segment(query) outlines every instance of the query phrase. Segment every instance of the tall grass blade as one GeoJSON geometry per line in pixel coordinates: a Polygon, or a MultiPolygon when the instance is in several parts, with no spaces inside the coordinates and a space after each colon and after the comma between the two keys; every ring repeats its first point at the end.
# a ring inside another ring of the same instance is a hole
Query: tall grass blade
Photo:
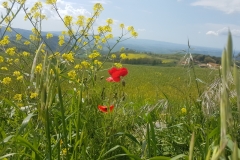
{"type": "Polygon", "coordinates": [[[193,132],[191,139],[189,150],[189,160],[192,160],[193,158],[194,145],[195,137],[195,133],[193,132]]]}

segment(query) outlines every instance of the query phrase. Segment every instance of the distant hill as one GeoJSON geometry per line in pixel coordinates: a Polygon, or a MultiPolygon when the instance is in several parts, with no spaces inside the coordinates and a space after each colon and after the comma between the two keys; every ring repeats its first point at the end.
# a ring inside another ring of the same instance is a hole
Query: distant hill
{"type": "MultiPolygon", "coordinates": [[[[119,51],[121,47],[124,47],[129,49],[134,50],[137,52],[153,53],[158,54],[165,54],[184,53],[187,51],[188,47],[187,43],[185,44],[179,44],[161,41],[142,39],[136,39],[132,38],[117,44],[113,50],[113,52],[119,51]]],[[[191,46],[190,52],[196,54],[210,55],[211,56],[221,57],[222,51],[222,49],[206,47],[196,46],[191,46]]],[[[5,33],[11,37],[16,36],[16,32],[21,34],[24,38],[29,38],[29,35],[33,33],[32,32],[31,30],[20,29],[18,28],[14,28],[12,32],[5,33]]],[[[41,32],[44,37],[47,33],[51,33],[55,36],[50,40],[52,41],[48,40],[52,49],[55,50],[58,43],[58,38],[57,36],[61,34],[61,32],[55,31],[51,31],[47,32],[41,32]]],[[[117,38],[110,40],[109,43],[112,47],[116,42],[117,38]]],[[[4,28],[0,28],[0,34],[2,34],[4,28]]],[[[236,52],[239,53],[239,52],[240,51],[236,52]]]]}
{"type": "MultiPolygon", "coordinates": [[[[183,53],[187,51],[188,47],[188,45],[172,43],[168,42],[159,41],[142,39],[130,39],[120,43],[115,47],[114,51],[116,51],[120,49],[122,47],[128,48],[132,50],[136,50],[138,52],[150,52],[158,54],[183,53]]],[[[195,54],[201,54],[214,56],[221,57],[222,51],[222,49],[205,47],[197,46],[191,46],[191,49],[188,51],[195,54]]],[[[112,39],[111,43],[113,44],[114,42],[112,39]]]]}

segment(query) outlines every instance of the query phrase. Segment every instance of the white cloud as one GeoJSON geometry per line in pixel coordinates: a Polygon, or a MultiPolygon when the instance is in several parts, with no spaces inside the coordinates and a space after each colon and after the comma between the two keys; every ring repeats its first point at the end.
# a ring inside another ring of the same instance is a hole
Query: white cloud
{"type": "MultiPolygon", "coordinates": [[[[208,35],[212,35],[216,36],[223,35],[228,35],[229,29],[230,28],[225,27],[216,31],[209,31],[205,34],[208,35]]],[[[240,29],[230,29],[231,32],[233,36],[240,37],[240,29]]]]}
{"type": "Polygon", "coordinates": [[[217,32],[213,31],[209,31],[205,34],[208,35],[212,35],[217,36],[219,34],[217,32]]]}
{"type": "Polygon", "coordinates": [[[236,12],[240,12],[240,0],[198,0],[195,2],[191,3],[191,5],[196,6],[200,6],[213,8],[224,12],[228,14],[236,12]]]}

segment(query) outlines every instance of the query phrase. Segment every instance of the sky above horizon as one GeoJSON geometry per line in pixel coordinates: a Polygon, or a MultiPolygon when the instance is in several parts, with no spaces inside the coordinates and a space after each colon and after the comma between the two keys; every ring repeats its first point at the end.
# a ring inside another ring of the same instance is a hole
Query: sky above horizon
{"type": "MultiPolygon", "coordinates": [[[[119,24],[123,23],[127,26],[132,25],[139,34],[138,39],[146,39],[162,41],[183,44],[187,44],[188,38],[190,42],[190,45],[220,48],[225,47],[227,39],[228,30],[231,31],[233,38],[233,46],[234,50],[240,50],[240,0],[140,0],[72,0],[58,0],[57,5],[62,17],[65,15],[71,15],[76,17],[79,15],[91,16],[92,10],[94,3],[100,3],[103,5],[104,9],[97,21],[95,25],[104,25],[106,19],[110,18],[114,19],[113,30],[114,37],[120,34],[119,24]]],[[[59,31],[66,30],[58,17],[54,14],[49,5],[44,7],[44,12],[49,18],[43,22],[42,26],[44,31],[59,31]]],[[[20,13],[13,23],[12,27],[26,29],[31,29],[33,28],[29,22],[23,21],[23,13],[20,13]]],[[[27,0],[27,6],[31,7],[36,0],[27,0]]]]}

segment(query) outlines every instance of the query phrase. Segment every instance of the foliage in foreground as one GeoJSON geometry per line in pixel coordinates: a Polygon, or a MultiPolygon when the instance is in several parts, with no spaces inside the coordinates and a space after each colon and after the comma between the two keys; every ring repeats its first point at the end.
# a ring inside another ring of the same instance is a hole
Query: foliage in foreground
{"type": "MultiPolygon", "coordinates": [[[[8,1],[12,5],[19,3],[19,10],[26,10],[26,18],[33,22],[33,34],[28,41],[23,41],[24,45],[31,45],[36,48],[36,53],[18,52],[16,48],[8,47],[10,42],[7,36],[3,36],[0,42],[3,53],[0,58],[3,75],[1,79],[0,128],[0,159],[108,159],[147,159],[151,160],[172,159],[240,159],[240,153],[238,148],[240,141],[237,137],[239,133],[240,82],[237,69],[235,65],[232,73],[232,49],[231,34],[229,34],[227,48],[223,50],[221,75],[202,92],[194,66],[190,64],[192,68],[194,81],[196,85],[197,95],[192,96],[190,92],[183,92],[189,95],[184,97],[185,101],[184,105],[177,105],[164,93],[165,97],[160,100],[155,104],[140,104],[130,99],[126,87],[129,80],[130,72],[126,67],[122,67],[121,63],[115,62],[115,67],[104,68],[105,61],[99,61],[100,51],[103,45],[109,49],[107,59],[115,59],[117,55],[111,54],[112,47],[107,45],[107,40],[113,37],[111,33],[112,19],[107,19],[107,25],[98,27],[98,34],[89,33],[94,30],[93,23],[103,9],[101,4],[95,4],[93,16],[89,18],[78,16],[76,31],[73,26],[73,19],[70,15],[62,18],[67,30],[59,38],[59,52],[52,52],[46,48],[48,42],[42,42],[40,23],[45,17],[41,14],[42,4],[38,1],[29,11],[24,5],[24,1],[8,1]],[[76,55],[84,53],[88,57],[76,60],[76,55]],[[99,76],[99,72],[109,72],[108,78],[99,76]]],[[[2,4],[7,12],[3,20],[7,25],[6,29],[10,30],[10,25],[14,17],[9,17],[9,13],[13,12],[6,2],[2,4]]],[[[128,27],[127,32],[121,23],[122,34],[116,43],[120,42],[123,36],[129,33],[134,37],[138,36],[133,27],[128,27]]],[[[45,1],[57,11],[56,1],[52,0],[45,1]]],[[[120,56],[120,60],[124,59],[126,56],[123,52],[120,56]]],[[[17,34],[16,39],[20,40],[22,36],[17,34]]],[[[46,37],[51,38],[50,32],[46,37]]]]}

